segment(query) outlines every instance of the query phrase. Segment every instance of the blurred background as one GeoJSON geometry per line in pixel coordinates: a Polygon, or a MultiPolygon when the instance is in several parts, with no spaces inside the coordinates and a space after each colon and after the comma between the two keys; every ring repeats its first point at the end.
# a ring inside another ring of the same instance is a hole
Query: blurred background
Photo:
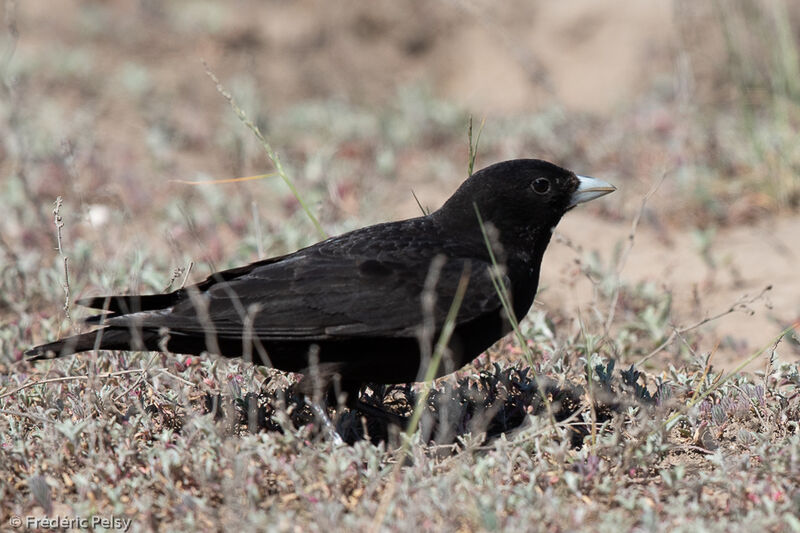
{"type": "MultiPolygon", "coordinates": [[[[223,184],[188,184],[268,173],[275,169],[257,139],[240,121],[205,72],[204,60],[252,121],[261,128],[326,232],[333,234],[380,221],[416,216],[421,205],[436,209],[467,176],[467,125],[470,115],[481,132],[476,168],[505,159],[534,156],[617,184],[617,193],[568,214],[545,258],[537,310],[546,312],[552,328],[573,331],[579,318],[604,324],[611,308],[623,319],[642,322],[638,348],[624,357],[646,354],[675,326],[689,326],[730,309],[735,311],[703,327],[706,334],[692,349],[718,352],[721,365],[736,363],[800,316],[800,278],[797,274],[800,190],[800,60],[800,5],[786,0],[549,2],[435,1],[157,1],[151,0],[5,2],[0,45],[1,92],[0,101],[0,262],[1,268],[0,320],[27,340],[49,338],[71,326],[64,321],[63,260],[57,249],[53,204],[61,196],[62,253],[69,257],[71,298],[109,292],[159,291],[188,273],[190,281],[201,279],[214,270],[290,251],[320,238],[286,185],[278,178],[223,184]],[[630,249],[632,221],[639,221],[630,249]]],[[[783,347],[786,358],[798,358],[796,346],[783,347]]]]}

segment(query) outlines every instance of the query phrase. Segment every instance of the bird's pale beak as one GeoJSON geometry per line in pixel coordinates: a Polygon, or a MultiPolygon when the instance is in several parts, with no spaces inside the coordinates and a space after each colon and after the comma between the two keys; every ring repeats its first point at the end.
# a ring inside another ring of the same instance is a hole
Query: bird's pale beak
{"type": "Polygon", "coordinates": [[[573,207],[581,203],[587,202],[615,191],[616,187],[606,182],[599,179],[587,176],[577,175],[579,182],[579,187],[571,196],[569,207],[573,207]]]}

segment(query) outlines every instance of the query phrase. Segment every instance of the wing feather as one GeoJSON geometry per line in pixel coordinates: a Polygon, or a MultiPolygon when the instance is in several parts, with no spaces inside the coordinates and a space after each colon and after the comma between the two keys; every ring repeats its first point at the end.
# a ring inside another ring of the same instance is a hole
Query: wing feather
{"type": "MultiPolygon", "coordinates": [[[[236,277],[199,285],[204,290],[186,291],[187,296],[165,310],[108,318],[108,325],[132,325],[153,328],[165,327],[180,333],[199,334],[212,329],[221,337],[241,337],[246,330],[263,339],[295,339],[316,340],[368,336],[413,336],[425,321],[422,300],[426,278],[436,251],[423,243],[395,238],[389,241],[351,244],[322,242],[320,246],[308,248],[276,261],[263,264],[236,277]]],[[[443,325],[463,272],[469,272],[469,284],[456,320],[462,323],[502,307],[489,275],[490,264],[481,259],[450,256],[445,262],[435,287],[434,324],[438,330],[443,325]]]]}

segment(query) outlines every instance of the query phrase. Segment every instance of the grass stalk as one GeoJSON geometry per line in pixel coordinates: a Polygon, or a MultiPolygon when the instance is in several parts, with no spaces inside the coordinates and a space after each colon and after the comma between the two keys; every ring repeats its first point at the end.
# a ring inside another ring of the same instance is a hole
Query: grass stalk
{"type": "Polygon", "coordinates": [[[314,214],[313,214],[292,180],[285,170],[279,157],[265,137],[258,126],[249,119],[244,111],[236,102],[230,92],[226,90],[217,77],[210,68],[208,64],[204,61],[203,63],[206,73],[216,85],[217,90],[228,102],[241,122],[250,129],[257,138],[275,167],[277,173],[288,187],[299,204],[315,228],[321,238],[328,238],[327,234],[314,214]]]}

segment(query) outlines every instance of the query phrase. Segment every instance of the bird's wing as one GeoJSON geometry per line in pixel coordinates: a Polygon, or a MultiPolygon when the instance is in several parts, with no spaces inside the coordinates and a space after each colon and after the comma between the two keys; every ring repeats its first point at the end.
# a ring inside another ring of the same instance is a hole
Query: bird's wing
{"type": "Polygon", "coordinates": [[[500,309],[501,303],[490,277],[490,264],[480,259],[447,258],[437,277],[434,290],[435,300],[432,311],[423,312],[423,297],[433,255],[420,253],[418,246],[411,249],[353,254],[353,249],[330,252],[313,248],[300,251],[279,261],[260,266],[240,276],[215,283],[200,291],[188,291],[188,296],[169,309],[111,318],[106,322],[110,325],[136,325],[142,327],[165,327],[176,332],[194,334],[213,330],[221,337],[239,337],[245,332],[263,339],[300,339],[313,340],[380,335],[413,336],[425,320],[432,320],[436,330],[441,329],[456,293],[462,275],[468,276],[469,282],[457,316],[457,324],[500,309]]]}

